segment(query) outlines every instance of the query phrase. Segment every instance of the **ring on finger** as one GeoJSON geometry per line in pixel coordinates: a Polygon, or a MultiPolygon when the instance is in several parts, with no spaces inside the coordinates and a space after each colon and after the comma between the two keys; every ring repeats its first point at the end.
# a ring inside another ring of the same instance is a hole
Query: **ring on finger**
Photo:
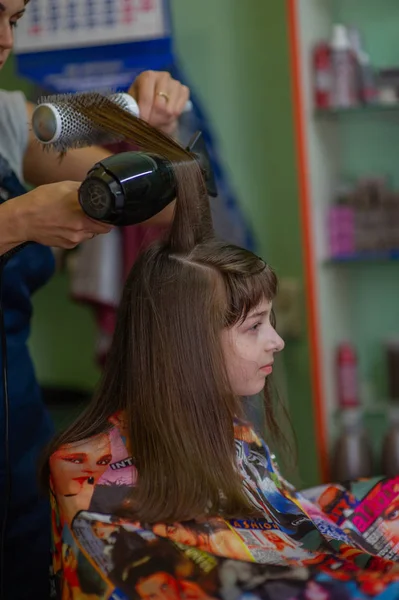
{"type": "Polygon", "coordinates": [[[170,97],[168,93],[163,91],[158,91],[156,95],[162,97],[167,101],[165,102],[169,102],[170,98],[170,97]]]}

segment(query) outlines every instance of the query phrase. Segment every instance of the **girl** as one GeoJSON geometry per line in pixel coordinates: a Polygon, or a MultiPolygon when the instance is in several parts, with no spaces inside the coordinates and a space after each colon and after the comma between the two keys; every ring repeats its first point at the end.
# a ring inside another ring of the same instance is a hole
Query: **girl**
{"type": "MultiPolygon", "coordinates": [[[[253,254],[215,240],[208,240],[182,252],[167,243],[152,247],[136,262],[126,283],[113,343],[98,395],[87,412],[52,448],[73,443],[107,431],[110,419],[117,411],[124,411],[127,417],[128,445],[132,450],[139,480],[132,497],[139,520],[154,522],[187,520],[208,515],[247,516],[255,511],[245,492],[234,462],[234,421],[241,416],[240,397],[260,393],[273,369],[274,356],[285,346],[273,327],[272,301],[276,288],[276,278],[271,268],[253,254]]],[[[56,465],[56,457],[63,453],[56,449],[50,460],[53,481],[59,481],[62,475],[56,465]]],[[[190,232],[190,223],[181,221],[182,229],[190,232]]],[[[67,452],[79,454],[79,443],[74,451],[67,452]]]]}
{"type": "MultiPolygon", "coordinates": [[[[278,570],[277,578],[290,580],[288,591],[281,582],[277,598],[314,597],[315,590],[331,599],[329,579],[336,578],[345,585],[363,577],[376,578],[373,569],[385,569],[384,586],[396,586],[396,574],[391,562],[376,558],[353,539],[316,505],[306,500],[282,478],[267,447],[242,419],[241,397],[264,392],[269,430],[277,431],[268,384],[275,356],[285,345],[275,329],[272,304],[277,290],[277,279],[271,267],[253,253],[217,240],[213,232],[206,189],[200,166],[191,154],[147,125],[110,107],[101,107],[97,112],[98,119],[133,136],[142,147],[165,156],[173,163],[177,192],[174,221],[167,238],[144,251],[133,267],[125,285],[113,341],[97,394],[85,413],[49,448],[43,476],[57,498],[56,485],[62,489],[62,477],[53,453],[79,454],[79,447],[100,444],[106,432],[119,433],[118,448],[124,443],[125,455],[107,466],[108,471],[124,473],[119,487],[116,482],[94,488],[95,512],[118,516],[125,536],[134,536],[134,544],[106,570],[95,539],[79,538],[83,520],[90,520],[90,514],[79,513],[79,527],[64,514],[61,503],[55,505],[60,525],[54,536],[61,539],[69,527],[83,551],[117,597],[129,598],[212,597],[235,598],[238,585],[253,598],[270,598],[266,582],[278,570]],[[227,559],[259,563],[253,580],[240,584],[223,576],[227,559]],[[179,551],[182,558],[166,570],[154,559],[155,548],[161,549],[164,560],[179,551]],[[196,595],[189,595],[187,581],[191,582],[196,595]],[[198,532],[208,529],[209,543],[198,532]],[[102,503],[104,487],[110,492],[102,503]],[[219,539],[226,529],[225,544],[219,539]],[[151,565],[151,583],[146,574],[151,565]],[[285,543],[272,545],[270,539],[285,543]]],[[[93,510],[92,504],[83,507],[80,501],[74,511],[93,510]]],[[[337,598],[348,597],[346,589],[340,588],[337,598]]],[[[96,110],[90,108],[91,119],[96,119],[96,110]]],[[[111,482],[105,471],[101,479],[111,482]]]]}

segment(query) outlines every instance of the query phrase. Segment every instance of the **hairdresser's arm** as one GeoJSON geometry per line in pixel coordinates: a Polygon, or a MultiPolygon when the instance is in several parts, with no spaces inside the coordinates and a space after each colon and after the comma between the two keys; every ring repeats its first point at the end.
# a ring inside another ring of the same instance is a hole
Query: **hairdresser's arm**
{"type": "Polygon", "coordinates": [[[77,190],[80,182],[66,181],[41,186],[34,190],[0,205],[0,255],[26,241],[33,241],[49,246],[65,248],[72,248],[84,241],[92,238],[94,234],[107,233],[112,227],[91,219],[84,215],[77,201],[77,190]]]}
{"type": "Polygon", "coordinates": [[[23,241],[18,239],[19,237],[17,230],[16,232],[15,224],[14,211],[9,202],[5,202],[0,205],[0,256],[2,255],[16,246],[23,241]]]}

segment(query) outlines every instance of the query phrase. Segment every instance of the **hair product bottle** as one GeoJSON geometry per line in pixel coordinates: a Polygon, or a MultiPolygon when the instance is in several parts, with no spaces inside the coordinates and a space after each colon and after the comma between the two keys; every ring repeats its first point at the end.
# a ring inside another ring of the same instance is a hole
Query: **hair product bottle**
{"type": "Polygon", "coordinates": [[[362,37],[358,28],[354,27],[349,27],[348,34],[351,47],[355,59],[357,75],[358,97],[361,103],[367,105],[376,103],[378,96],[378,92],[375,72],[371,62],[369,54],[365,50],[363,44],[362,37]]]}
{"type": "Polygon", "coordinates": [[[332,106],[332,88],[333,82],[332,73],[331,50],[329,43],[324,40],[316,45],[313,51],[314,88],[314,104],[316,108],[321,110],[326,109],[330,109],[332,106]]]}
{"type": "Polygon", "coordinates": [[[370,477],[373,471],[373,454],[370,440],[363,426],[362,411],[358,390],[357,359],[355,350],[350,342],[345,342],[339,345],[336,356],[337,364],[338,392],[339,420],[339,434],[333,449],[331,468],[333,480],[338,482],[370,477]]]}
{"type": "Polygon", "coordinates": [[[333,93],[332,95],[334,108],[350,108],[358,105],[359,101],[357,79],[357,65],[355,56],[352,49],[347,29],[344,25],[334,24],[331,46],[331,55],[333,79],[333,93]]]}

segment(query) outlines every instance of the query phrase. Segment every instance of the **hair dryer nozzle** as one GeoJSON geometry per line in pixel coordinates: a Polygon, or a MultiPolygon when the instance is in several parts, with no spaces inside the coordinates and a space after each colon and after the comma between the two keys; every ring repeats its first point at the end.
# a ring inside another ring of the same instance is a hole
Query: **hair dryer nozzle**
{"type": "Polygon", "coordinates": [[[175,185],[173,171],[170,162],[154,154],[132,151],[113,155],[94,165],[80,187],[79,192],[79,201],[85,213],[92,218],[115,225],[124,226],[143,222],[162,211],[175,198],[175,185]]]}

